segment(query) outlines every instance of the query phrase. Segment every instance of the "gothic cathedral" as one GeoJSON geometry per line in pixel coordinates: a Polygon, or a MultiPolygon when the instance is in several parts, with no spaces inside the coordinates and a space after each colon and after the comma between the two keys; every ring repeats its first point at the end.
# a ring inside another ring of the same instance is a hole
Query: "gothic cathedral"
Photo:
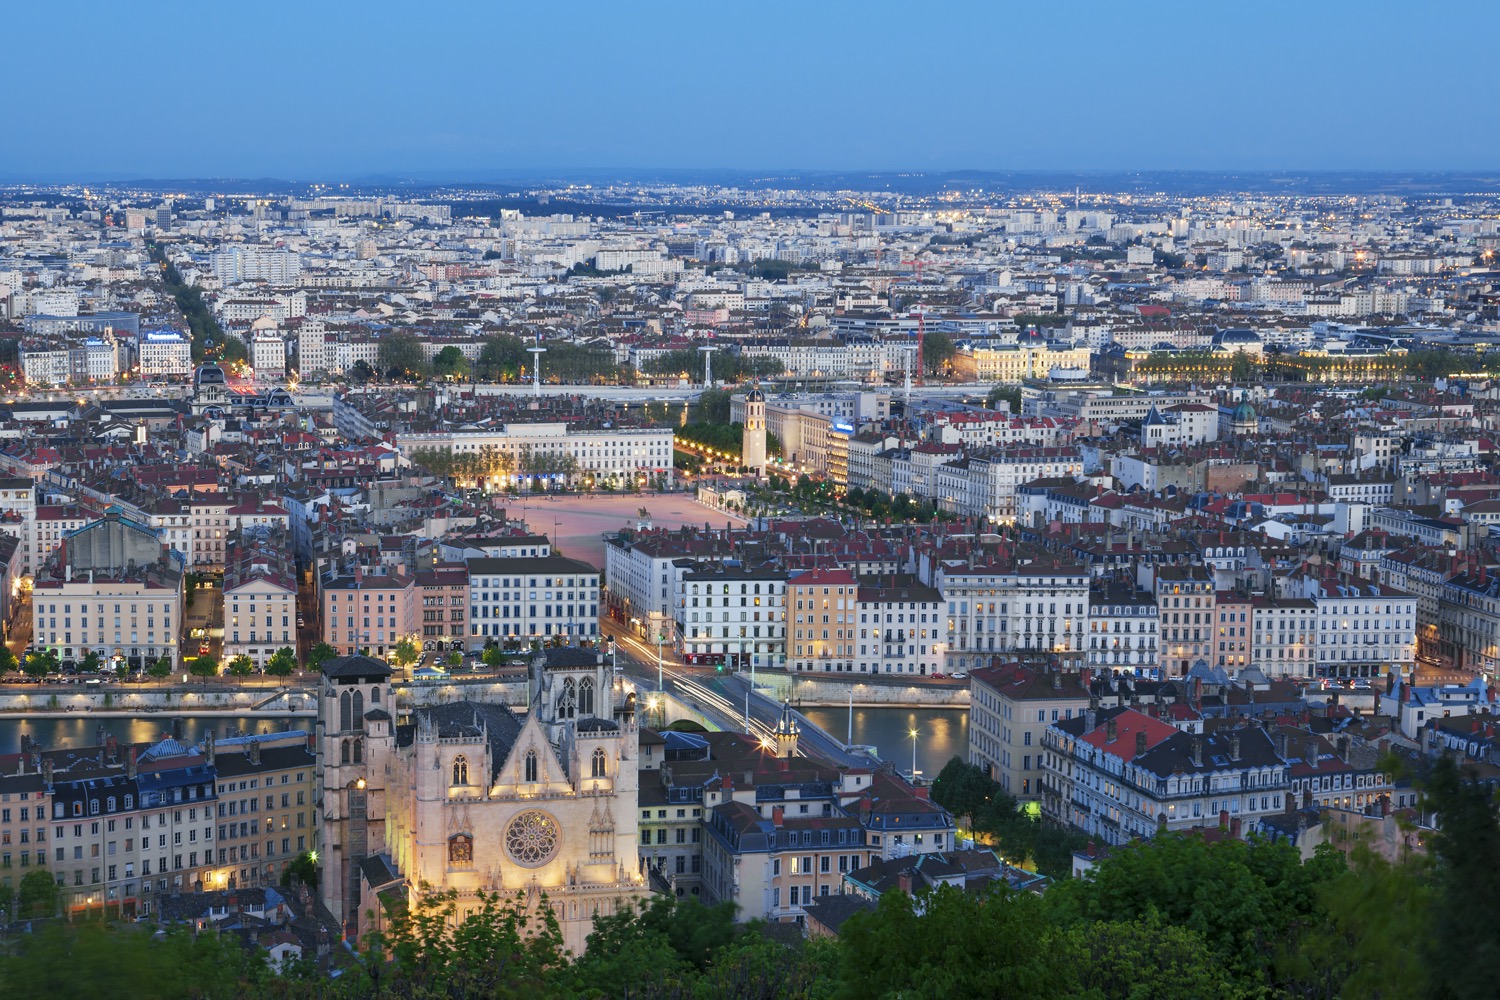
{"type": "Polygon", "coordinates": [[[528,910],[551,906],[570,950],[582,952],[595,915],[644,898],[648,890],[638,862],[638,736],[631,704],[616,707],[613,672],[597,651],[565,647],[536,654],[527,679],[529,711],[519,716],[503,704],[462,701],[414,709],[409,724],[396,725],[388,666],[363,655],[338,658],[324,663],[318,724],[322,785],[323,900],[353,935],[381,926],[385,900],[413,901],[425,891],[456,890],[460,917],[478,906],[464,903],[479,891],[523,898],[528,910]]]}

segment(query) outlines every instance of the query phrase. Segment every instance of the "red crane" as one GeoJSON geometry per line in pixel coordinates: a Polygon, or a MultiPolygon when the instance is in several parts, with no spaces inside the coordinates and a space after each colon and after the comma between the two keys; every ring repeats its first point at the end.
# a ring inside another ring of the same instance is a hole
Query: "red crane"
{"type": "MultiPolygon", "coordinates": [[[[919,327],[918,327],[915,362],[917,383],[923,385],[923,349],[925,334],[925,305],[923,310],[918,312],[919,327]]],[[[900,261],[903,265],[914,267],[917,283],[921,284],[921,275],[924,261],[917,259],[900,261]]]]}

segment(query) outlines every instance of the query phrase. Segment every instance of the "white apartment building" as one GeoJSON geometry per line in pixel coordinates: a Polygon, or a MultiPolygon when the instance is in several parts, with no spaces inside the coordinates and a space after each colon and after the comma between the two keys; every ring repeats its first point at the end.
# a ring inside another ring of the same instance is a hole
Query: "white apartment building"
{"type": "Polygon", "coordinates": [[[148,526],[111,513],[70,534],[35,577],[32,600],[35,643],[56,650],[63,659],[79,659],[92,650],[107,662],[145,668],[163,656],[175,666],[179,661],[179,632],[182,620],[184,561],[181,554],[167,548],[148,526]]]}
{"type": "Polygon", "coordinates": [[[470,649],[482,650],[490,640],[501,646],[517,647],[561,635],[571,641],[598,640],[599,592],[599,572],[594,566],[561,556],[553,555],[533,558],[481,558],[468,560],[470,579],[470,649]]]}
{"type": "Polygon", "coordinates": [[[1316,676],[1334,678],[1378,678],[1394,672],[1403,675],[1415,667],[1416,597],[1382,584],[1355,579],[1304,578],[1304,593],[1317,604],[1317,629],[1316,676]]]}
{"type": "Polygon", "coordinates": [[[1145,673],[1155,671],[1159,665],[1158,636],[1158,607],[1154,595],[1125,583],[1111,582],[1089,593],[1088,634],[1085,662],[1097,673],[1119,670],[1145,673]]]}
{"type": "Polygon", "coordinates": [[[239,655],[248,656],[258,669],[264,667],[279,648],[296,648],[297,583],[294,564],[286,532],[252,531],[238,533],[229,546],[222,593],[224,630],[222,666],[226,666],[239,655]]]}
{"type": "Polygon", "coordinates": [[[944,628],[942,622],[942,594],[934,588],[909,580],[899,580],[893,584],[861,583],[856,596],[859,625],[857,653],[858,671],[867,673],[928,675],[941,671],[945,663],[944,628]]]}
{"type": "Polygon", "coordinates": [[[302,323],[297,332],[298,367],[300,372],[305,373],[326,370],[328,366],[326,346],[326,332],[324,324],[317,320],[307,320],[302,323]]]}
{"type": "Polygon", "coordinates": [[[286,284],[295,281],[302,269],[300,255],[289,251],[257,246],[229,246],[215,252],[210,256],[210,266],[215,277],[225,286],[244,281],[261,280],[276,284],[286,284]]]}
{"type": "Polygon", "coordinates": [[[285,341],[279,331],[263,329],[254,331],[250,339],[251,364],[258,377],[280,378],[286,374],[286,348],[285,341]]]}
{"type": "Polygon", "coordinates": [[[1313,600],[1305,598],[1280,598],[1253,595],[1251,599],[1250,662],[1269,678],[1310,678],[1314,677],[1317,651],[1317,605],[1313,600]]]}
{"type": "Polygon", "coordinates": [[[677,620],[682,636],[682,652],[689,663],[722,663],[734,669],[784,669],[786,658],[786,599],[788,575],[784,572],[721,567],[710,570],[687,572],[681,578],[677,620]]]}
{"type": "Polygon", "coordinates": [[[996,652],[1051,653],[1076,664],[1082,656],[1089,609],[1089,577],[1087,569],[1077,564],[1053,562],[1046,558],[1012,557],[996,562],[946,560],[934,570],[933,581],[947,603],[945,649],[949,667],[962,670],[988,663],[996,652]]]}
{"type": "Polygon", "coordinates": [[[164,376],[186,376],[192,373],[191,343],[188,337],[176,331],[150,331],[141,334],[137,341],[137,358],[141,377],[164,376]]]}

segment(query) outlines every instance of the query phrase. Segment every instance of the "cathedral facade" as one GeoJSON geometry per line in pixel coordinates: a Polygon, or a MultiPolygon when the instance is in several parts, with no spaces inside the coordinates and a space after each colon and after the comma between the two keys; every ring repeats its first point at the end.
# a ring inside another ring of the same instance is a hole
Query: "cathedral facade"
{"type": "Polygon", "coordinates": [[[463,701],[416,709],[402,725],[393,716],[388,667],[368,657],[345,657],[325,663],[319,722],[324,781],[324,900],[352,934],[362,934],[382,924],[385,903],[413,902],[426,892],[455,890],[459,918],[478,908],[478,892],[523,898],[529,912],[550,906],[569,949],[581,953],[595,916],[644,899],[648,889],[638,861],[638,734],[631,705],[616,705],[613,672],[597,651],[564,647],[537,654],[527,675],[529,711],[518,715],[503,704],[463,701]]]}

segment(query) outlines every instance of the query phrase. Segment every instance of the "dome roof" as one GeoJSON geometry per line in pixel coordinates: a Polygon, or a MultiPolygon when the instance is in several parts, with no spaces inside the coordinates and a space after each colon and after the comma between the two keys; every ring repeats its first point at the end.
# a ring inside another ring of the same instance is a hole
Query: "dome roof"
{"type": "Polygon", "coordinates": [[[195,374],[195,385],[214,384],[227,384],[227,378],[222,368],[214,364],[209,364],[198,367],[195,374]]]}
{"type": "Polygon", "coordinates": [[[1253,422],[1257,420],[1257,414],[1251,405],[1247,402],[1241,402],[1234,410],[1232,416],[1232,420],[1237,423],[1244,422],[1253,422]]]}
{"type": "Polygon", "coordinates": [[[757,387],[749,390],[746,396],[747,402],[764,402],[765,398],[764,393],[757,387]]]}

